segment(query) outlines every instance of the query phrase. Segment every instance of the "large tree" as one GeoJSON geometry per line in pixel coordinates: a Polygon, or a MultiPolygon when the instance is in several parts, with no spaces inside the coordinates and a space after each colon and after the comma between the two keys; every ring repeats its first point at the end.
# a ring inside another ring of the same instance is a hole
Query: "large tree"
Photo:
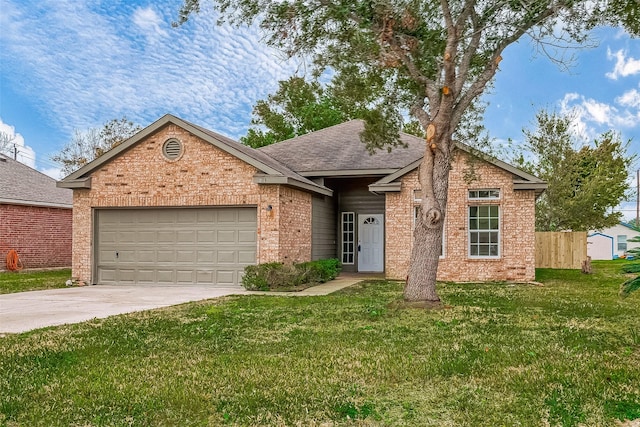
{"type": "Polygon", "coordinates": [[[516,162],[522,168],[547,181],[548,187],[544,194],[538,199],[536,207],[536,230],[541,231],[569,230],[580,231],[597,230],[615,225],[622,219],[622,213],[612,210],[626,198],[629,187],[627,180],[635,156],[627,154],[629,142],[624,143],[616,132],[611,131],[601,134],[592,144],[580,143],[572,129],[572,117],[542,110],[536,116],[536,126],[534,130],[525,130],[525,143],[522,148],[529,152],[526,156],[522,154],[516,162]]]}
{"type": "MultiPolygon", "coordinates": [[[[380,111],[380,106],[375,106],[375,101],[380,100],[380,92],[383,87],[380,80],[359,77],[361,85],[358,89],[345,85],[341,75],[337,74],[328,84],[323,85],[316,79],[309,81],[299,76],[293,76],[286,80],[280,81],[277,91],[263,100],[259,100],[253,108],[251,125],[246,136],[240,138],[241,142],[254,148],[258,148],[355,119],[365,119],[380,111]]],[[[416,120],[402,123],[403,132],[419,136],[425,135],[420,125],[416,120]]],[[[349,77],[348,82],[353,83],[354,79],[349,77]]]]}
{"type": "MultiPolygon", "coordinates": [[[[420,215],[417,221],[409,275],[403,297],[409,301],[439,301],[435,286],[442,231],[447,202],[448,178],[454,147],[454,134],[470,109],[496,74],[504,49],[527,34],[543,43],[564,28],[563,35],[579,42],[584,40],[587,29],[606,17],[619,24],[620,17],[615,14],[605,15],[615,2],[625,14],[636,13],[639,8],[637,2],[629,9],[623,1],[591,0],[283,0],[207,0],[214,4],[223,20],[235,24],[258,24],[265,33],[267,43],[287,53],[311,58],[319,71],[329,67],[339,73],[346,68],[358,71],[345,74],[344,80],[351,87],[359,87],[348,83],[350,78],[357,82],[368,76],[380,76],[385,84],[377,109],[369,116],[361,138],[372,148],[397,144],[401,111],[409,111],[425,130],[427,145],[419,173],[423,196],[420,215]]],[[[178,24],[186,22],[191,14],[199,11],[202,0],[184,0],[178,24]]]]}
{"type": "Polygon", "coordinates": [[[62,166],[62,172],[68,175],[121,143],[135,134],[143,128],[124,117],[117,119],[113,119],[105,123],[102,127],[96,128],[91,128],[84,131],[75,130],[74,134],[71,140],[64,146],[60,152],[52,156],[51,159],[62,166]]]}

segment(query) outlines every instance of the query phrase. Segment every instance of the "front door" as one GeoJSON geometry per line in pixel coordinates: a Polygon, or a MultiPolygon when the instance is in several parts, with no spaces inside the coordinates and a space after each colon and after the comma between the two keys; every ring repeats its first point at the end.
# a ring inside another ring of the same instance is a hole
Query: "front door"
{"type": "Polygon", "coordinates": [[[361,215],[358,215],[359,226],[358,227],[358,272],[384,272],[384,216],[380,214],[361,215]]]}

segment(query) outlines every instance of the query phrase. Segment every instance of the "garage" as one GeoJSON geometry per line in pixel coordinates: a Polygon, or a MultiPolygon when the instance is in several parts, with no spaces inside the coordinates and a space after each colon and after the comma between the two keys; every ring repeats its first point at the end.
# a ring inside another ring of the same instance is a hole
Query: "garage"
{"type": "Polygon", "coordinates": [[[95,211],[95,270],[94,275],[98,284],[194,284],[239,285],[245,265],[256,264],[257,242],[257,215],[255,207],[211,207],[204,208],[99,209],[95,211]]]}

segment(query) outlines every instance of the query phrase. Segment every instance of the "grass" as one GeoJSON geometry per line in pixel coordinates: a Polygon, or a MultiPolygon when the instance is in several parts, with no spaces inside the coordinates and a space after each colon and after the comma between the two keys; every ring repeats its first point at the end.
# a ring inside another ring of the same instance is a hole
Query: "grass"
{"type": "Polygon", "coordinates": [[[586,276],[574,271],[540,270],[538,279],[544,285],[478,284],[441,284],[438,289],[445,305],[439,310],[393,309],[401,298],[402,284],[388,281],[369,281],[325,297],[236,296],[7,336],[0,339],[0,426],[146,426],[169,425],[192,426],[222,425],[305,426],[472,426],[487,425],[616,426],[618,421],[640,419],[640,291],[622,300],[617,293],[625,278],[618,263],[594,262],[594,275],[586,276]]]}
{"type": "Polygon", "coordinates": [[[58,288],[64,288],[66,280],[71,278],[71,269],[61,269],[59,270],[52,270],[32,272],[27,271],[13,272],[0,272],[0,294],[49,289],[58,288]]]}

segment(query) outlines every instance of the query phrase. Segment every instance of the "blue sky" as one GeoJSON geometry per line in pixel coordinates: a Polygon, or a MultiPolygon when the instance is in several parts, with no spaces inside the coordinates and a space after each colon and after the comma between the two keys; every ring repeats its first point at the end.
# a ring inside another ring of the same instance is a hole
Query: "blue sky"
{"type": "MultiPolygon", "coordinates": [[[[168,112],[234,138],[244,135],[251,119],[251,110],[254,103],[276,89],[277,82],[294,73],[304,74],[307,64],[299,60],[287,60],[281,53],[264,48],[257,30],[216,26],[211,11],[205,10],[178,30],[170,27],[183,0],[0,0],[0,131],[14,136],[23,161],[55,177],[57,168],[50,159],[72,136],[74,131],[100,126],[108,120],[124,116],[144,126],[168,112]]],[[[526,39],[505,50],[493,90],[485,98],[489,103],[484,125],[498,142],[510,139],[522,141],[522,129],[532,127],[536,112],[542,108],[576,114],[576,127],[587,141],[610,129],[620,131],[624,139],[632,139],[631,150],[640,154],[640,43],[614,28],[594,32],[599,47],[574,51],[575,65],[566,72],[538,53],[526,39]]],[[[635,216],[634,201],[621,206],[628,217],[635,216]]]]}

